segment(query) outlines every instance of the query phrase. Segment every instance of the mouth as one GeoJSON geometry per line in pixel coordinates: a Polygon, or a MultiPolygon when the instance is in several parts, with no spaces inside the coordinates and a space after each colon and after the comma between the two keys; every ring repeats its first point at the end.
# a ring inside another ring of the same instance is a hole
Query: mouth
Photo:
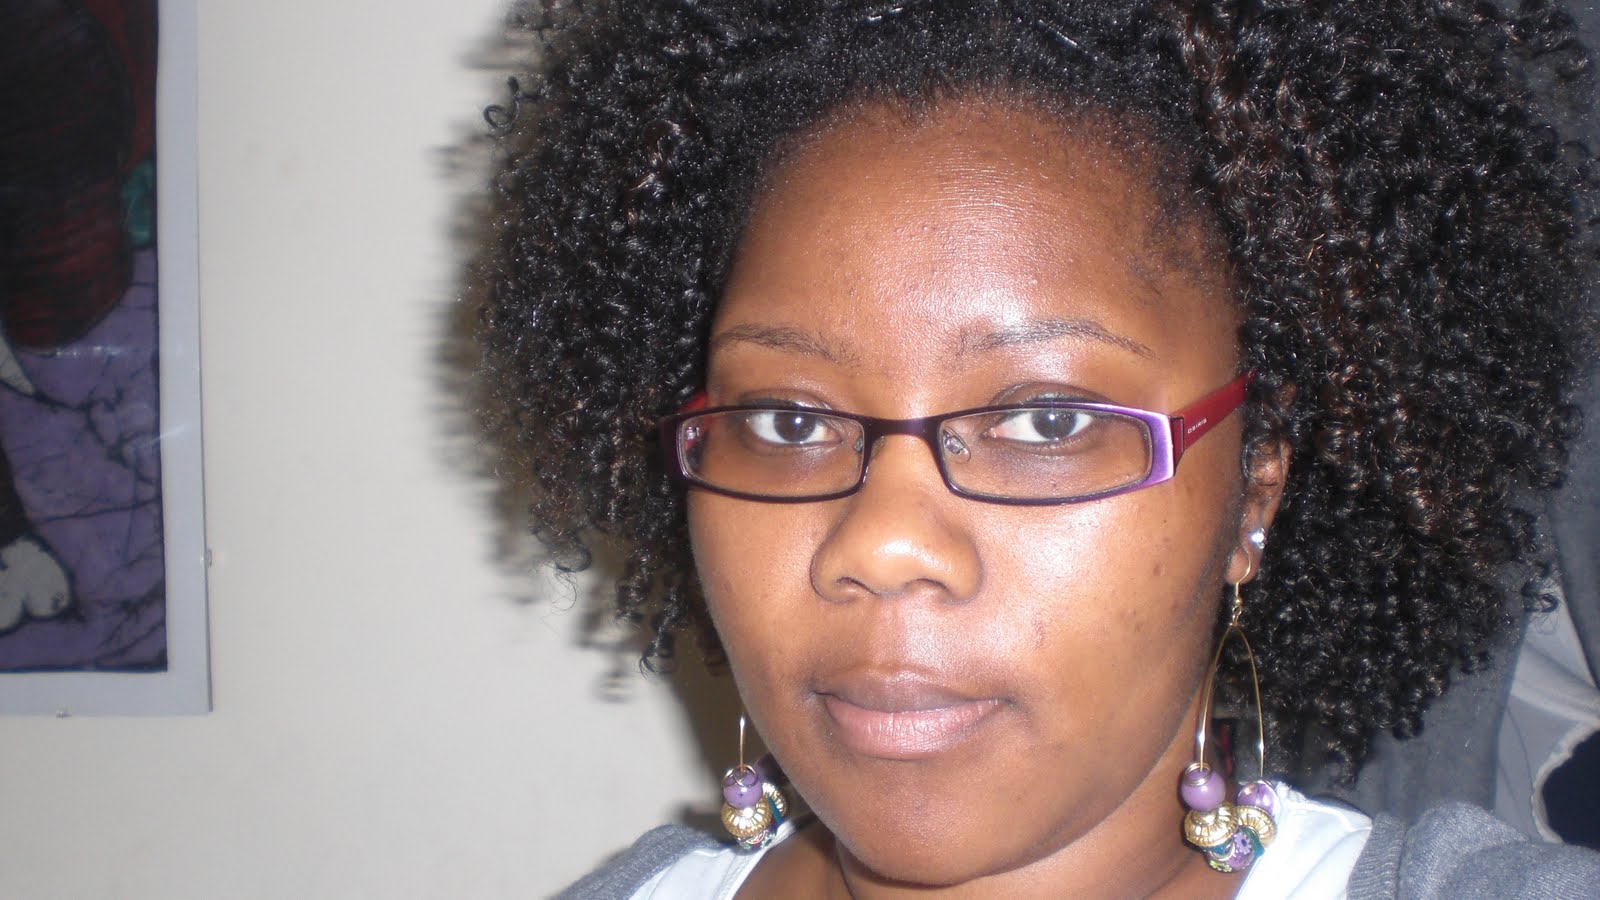
{"type": "Polygon", "coordinates": [[[891,760],[918,760],[947,752],[976,734],[1003,707],[1000,698],[978,696],[912,673],[859,673],[835,679],[817,691],[832,725],[832,735],[850,751],[863,756],[891,760]]]}

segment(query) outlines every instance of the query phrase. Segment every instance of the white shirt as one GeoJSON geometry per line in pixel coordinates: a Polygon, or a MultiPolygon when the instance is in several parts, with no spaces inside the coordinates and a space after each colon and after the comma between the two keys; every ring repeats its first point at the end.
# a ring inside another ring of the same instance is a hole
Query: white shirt
{"type": "Polygon", "coordinates": [[[1275,785],[1281,801],[1281,809],[1276,818],[1277,836],[1249,870],[1236,900],[1275,900],[1282,897],[1297,900],[1333,900],[1346,897],[1348,881],[1371,830],[1371,820],[1363,814],[1345,807],[1310,799],[1280,783],[1275,785]]]}
{"type": "MultiPolygon", "coordinates": [[[[1332,804],[1311,800],[1284,785],[1276,785],[1282,806],[1276,819],[1277,838],[1250,869],[1236,900],[1332,900],[1344,897],[1351,872],[1370,832],[1371,822],[1364,814],[1332,804]]],[[[731,900],[767,850],[793,835],[798,827],[792,818],[781,825],[771,843],[758,851],[741,851],[731,847],[691,851],[654,876],[633,894],[633,900],[731,900]]]]}

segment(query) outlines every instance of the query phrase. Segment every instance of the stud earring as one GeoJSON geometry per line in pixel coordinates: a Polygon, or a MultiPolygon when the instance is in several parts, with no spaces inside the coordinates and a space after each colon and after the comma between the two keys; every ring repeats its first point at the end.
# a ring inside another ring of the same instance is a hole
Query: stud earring
{"type": "Polygon", "coordinates": [[[1189,811],[1184,817],[1184,835],[1187,841],[1205,852],[1209,866],[1223,873],[1248,869],[1276,837],[1275,817],[1280,803],[1276,790],[1265,778],[1264,726],[1255,656],[1240,624],[1243,611],[1242,584],[1250,576],[1250,569],[1235,585],[1230,622],[1221,637],[1205,678],[1198,717],[1195,758],[1180,778],[1180,794],[1189,811]],[[1258,724],[1257,739],[1258,779],[1241,786],[1233,803],[1226,802],[1226,785],[1223,778],[1206,763],[1205,746],[1210,719],[1214,682],[1223,648],[1232,635],[1243,644],[1250,669],[1258,724]]]}
{"type": "Polygon", "coordinates": [[[746,716],[739,717],[739,749],[738,764],[726,772],[722,780],[724,803],[721,817],[724,825],[742,849],[756,850],[770,842],[788,811],[787,799],[769,775],[775,768],[770,757],[765,757],[754,766],[745,763],[746,716]]]}
{"type": "Polygon", "coordinates": [[[1260,528],[1256,528],[1249,534],[1248,538],[1251,544],[1259,550],[1264,548],[1266,537],[1264,529],[1260,528]]]}

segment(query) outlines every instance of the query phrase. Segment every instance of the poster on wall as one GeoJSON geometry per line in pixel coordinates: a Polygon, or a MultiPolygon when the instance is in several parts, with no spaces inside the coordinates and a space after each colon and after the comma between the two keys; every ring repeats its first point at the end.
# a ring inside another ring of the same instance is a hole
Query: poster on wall
{"type": "Polygon", "coordinates": [[[201,480],[195,196],[194,0],[0,0],[0,713],[85,714],[162,714],[203,712],[209,708],[201,480]]]}

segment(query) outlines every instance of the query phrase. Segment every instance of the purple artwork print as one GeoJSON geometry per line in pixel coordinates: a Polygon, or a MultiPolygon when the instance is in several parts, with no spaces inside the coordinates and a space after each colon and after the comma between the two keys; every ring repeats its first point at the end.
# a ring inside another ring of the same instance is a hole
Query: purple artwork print
{"type": "Polygon", "coordinates": [[[47,355],[18,351],[18,362],[38,393],[31,398],[10,387],[0,392],[0,444],[10,464],[23,507],[43,545],[53,551],[68,576],[71,603],[59,614],[41,617],[31,610],[33,619],[0,636],[0,670],[54,668],[91,669],[164,668],[165,648],[156,343],[156,300],[153,253],[144,250],[135,259],[134,285],[112,311],[81,340],[47,355]]]}
{"type": "Polygon", "coordinates": [[[160,471],[153,124],[156,56],[155,0],[0,0],[0,671],[162,671],[168,667],[160,471]]]}

